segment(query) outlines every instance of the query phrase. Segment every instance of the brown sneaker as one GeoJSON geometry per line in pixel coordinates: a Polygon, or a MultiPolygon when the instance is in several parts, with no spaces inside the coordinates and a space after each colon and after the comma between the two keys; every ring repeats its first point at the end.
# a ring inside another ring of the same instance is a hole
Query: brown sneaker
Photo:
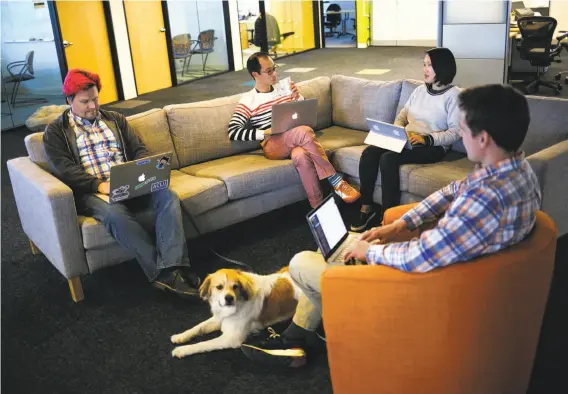
{"type": "Polygon", "coordinates": [[[171,271],[166,270],[159,275],[157,279],[153,282],[153,286],[158,289],[173,293],[183,297],[199,297],[199,291],[200,279],[195,274],[191,275],[178,268],[171,271]]]}
{"type": "Polygon", "coordinates": [[[341,180],[334,188],[335,193],[342,198],[344,202],[348,203],[352,203],[356,201],[362,195],[357,190],[350,185],[344,180],[341,180]]]}

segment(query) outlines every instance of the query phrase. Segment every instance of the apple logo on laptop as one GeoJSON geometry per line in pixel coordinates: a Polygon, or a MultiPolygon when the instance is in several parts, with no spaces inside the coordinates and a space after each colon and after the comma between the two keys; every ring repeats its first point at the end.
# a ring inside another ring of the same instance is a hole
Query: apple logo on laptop
{"type": "Polygon", "coordinates": [[[296,113],[295,112],[292,116],[292,119],[296,120],[298,118],[298,114],[296,113]]]}
{"type": "Polygon", "coordinates": [[[140,182],[144,182],[145,180],[145,174],[143,173],[138,177],[138,181],[140,182]]]}

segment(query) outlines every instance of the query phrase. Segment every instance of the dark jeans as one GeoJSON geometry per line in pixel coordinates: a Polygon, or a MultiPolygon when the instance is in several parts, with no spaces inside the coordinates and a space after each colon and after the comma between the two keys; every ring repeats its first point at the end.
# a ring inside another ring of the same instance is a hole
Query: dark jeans
{"type": "Polygon", "coordinates": [[[399,169],[402,164],[426,164],[440,161],[445,156],[445,151],[442,146],[426,147],[421,147],[410,150],[405,149],[400,153],[393,152],[376,146],[369,145],[363,152],[359,165],[359,175],[361,183],[360,191],[361,195],[360,201],[362,205],[371,205],[373,202],[373,193],[377,179],[379,170],[381,171],[382,204],[383,212],[387,209],[396,206],[400,204],[400,180],[399,169]]]}
{"type": "Polygon", "coordinates": [[[177,266],[189,266],[189,259],[182,221],[182,213],[179,198],[167,188],[159,191],[124,202],[110,204],[91,194],[84,195],[78,202],[79,211],[100,221],[120,245],[134,253],[149,281],[154,281],[162,269],[177,266]],[[155,214],[155,243],[150,235],[135,218],[136,212],[147,209],[151,207],[155,214]]]}

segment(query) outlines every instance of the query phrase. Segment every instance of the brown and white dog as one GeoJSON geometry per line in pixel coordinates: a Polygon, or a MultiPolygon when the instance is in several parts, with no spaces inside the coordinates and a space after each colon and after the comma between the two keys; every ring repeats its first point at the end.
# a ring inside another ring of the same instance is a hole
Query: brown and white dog
{"type": "Polygon", "coordinates": [[[198,336],[220,330],[223,334],[213,339],[193,344],[175,347],[172,353],[173,357],[181,358],[189,355],[223,349],[240,347],[250,333],[259,331],[264,328],[281,321],[291,318],[294,314],[301,291],[291,280],[287,266],[278,272],[270,275],[261,275],[230,269],[222,269],[208,276],[200,288],[200,296],[209,302],[213,316],[209,319],[186,331],[171,337],[172,343],[177,344],[185,343],[198,336]]]}

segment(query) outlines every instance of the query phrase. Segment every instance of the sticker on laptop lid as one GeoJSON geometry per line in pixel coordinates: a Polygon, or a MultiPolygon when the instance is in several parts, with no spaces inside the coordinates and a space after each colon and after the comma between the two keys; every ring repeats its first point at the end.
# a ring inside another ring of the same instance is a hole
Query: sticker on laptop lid
{"type": "Polygon", "coordinates": [[[150,163],[150,159],[147,159],[138,161],[137,162],[136,164],[139,165],[144,165],[150,163]]]}
{"type": "Polygon", "coordinates": [[[163,169],[165,165],[169,166],[170,164],[170,157],[168,156],[162,156],[161,158],[157,159],[157,163],[156,168],[159,169],[163,169]]]}
{"type": "Polygon", "coordinates": [[[169,188],[168,187],[169,181],[167,180],[163,180],[151,184],[151,192],[154,192],[160,190],[169,188]]]}
{"type": "Polygon", "coordinates": [[[112,190],[111,195],[111,200],[115,202],[123,200],[128,198],[129,196],[129,192],[128,190],[130,186],[128,185],[124,185],[112,190]]]}

